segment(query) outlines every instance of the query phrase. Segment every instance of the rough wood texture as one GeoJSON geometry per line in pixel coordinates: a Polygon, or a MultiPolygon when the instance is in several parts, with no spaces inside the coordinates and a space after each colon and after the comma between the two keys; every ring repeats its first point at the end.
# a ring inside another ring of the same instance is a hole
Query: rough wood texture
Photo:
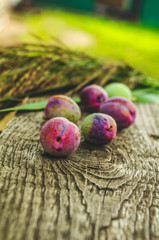
{"type": "Polygon", "coordinates": [[[26,113],[20,114],[13,118],[7,127],[0,136],[1,140],[0,147],[0,171],[1,175],[0,186],[0,239],[5,240],[33,239],[44,240],[61,240],[65,239],[70,240],[96,240],[135,239],[152,240],[159,239],[159,107],[155,105],[141,104],[137,106],[137,119],[135,124],[131,127],[119,133],[115,140],[105,148],[95,148],[82,142],[78,150],[67,158],[61,159],[50,157],[44,153],[39,140],[39,136],[40,130],[44,122],[42,112],[26,113]]]}

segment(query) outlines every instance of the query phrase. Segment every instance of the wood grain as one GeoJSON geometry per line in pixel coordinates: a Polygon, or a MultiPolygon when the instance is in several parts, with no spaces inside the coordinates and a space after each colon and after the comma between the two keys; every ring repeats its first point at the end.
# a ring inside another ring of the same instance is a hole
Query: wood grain
{"type": "Polygon", "coordinates": [[[14,117],[0,136],[0,239],[4,240],[18,240],[25,239],[30,240],[34,239],[43,240],[92,240],[141,239],[146,240],[150,239],[154,240],[159,239],[159,109],[158,105],[140,104],[137,107],[137,119],[133,126],[118,133],[117,137],[112,143],[105,147],[94,147],[85,143],[83,139],[77,151],[66,158],[60,159],[48,156],[42,148],[39,139],[40,130],[44,123],[43,112],[35,112],[19,114],[14,117]]]}

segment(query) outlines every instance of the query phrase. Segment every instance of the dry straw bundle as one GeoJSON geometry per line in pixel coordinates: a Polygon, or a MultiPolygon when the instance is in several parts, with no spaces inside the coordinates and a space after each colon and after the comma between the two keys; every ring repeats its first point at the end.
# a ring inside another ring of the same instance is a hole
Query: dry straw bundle
{"type": "Polygon", "coordinates": [[[138,86],[143,86],[153,84],[157,87],[157,81],[156,83],[148,81],[143,74],[131,67],[125,64],[112,64],[104,63],[97,59],[80,52],[74,51],[61,44],[48,45],[39,43],[40,44],[22,44],[17,46],[0,49],[0,108],[9,107],[16,100],[20,100],[27,96],[33,96],[58,93],[64,93],[67,95],[73,95],[86,85],[94,83],[103,86],[112,81],[122,82],[128,85],[132,89],[138,86]]]}

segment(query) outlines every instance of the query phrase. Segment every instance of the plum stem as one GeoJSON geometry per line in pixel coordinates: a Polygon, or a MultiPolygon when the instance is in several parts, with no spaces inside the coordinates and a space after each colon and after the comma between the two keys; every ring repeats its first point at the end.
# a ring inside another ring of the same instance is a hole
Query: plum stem
{"type": "Polygon", "coordinates": [[[56,139],[58,143],[59,142],[61,141],[61,137],[57,137],[56,139]]]}

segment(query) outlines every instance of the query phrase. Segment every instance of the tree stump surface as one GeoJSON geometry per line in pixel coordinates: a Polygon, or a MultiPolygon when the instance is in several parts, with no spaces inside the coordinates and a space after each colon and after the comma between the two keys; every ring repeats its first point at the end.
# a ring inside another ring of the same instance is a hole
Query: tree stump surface
{"type": "Polygon", "coordinates": [[[154,240],[159,239],[159,106],[150,104],[137,104],[137,118],[134,125],[129,128],[119,132],[115,140],[110,144],[104,147],[96,147],[86,144],[83,139],[77,151],[65,158],[57,158],[49,156],[45,153],[40,143],[39,138],[40,131],[44,123],[43,115],[42,111],[26,113],[20,113],[15,116],[0,135],[0,240],[30,240],[34,239],[43,240],[98,240],[107,240],[141,239],[146,240],[150,239],[154,240]]]}

